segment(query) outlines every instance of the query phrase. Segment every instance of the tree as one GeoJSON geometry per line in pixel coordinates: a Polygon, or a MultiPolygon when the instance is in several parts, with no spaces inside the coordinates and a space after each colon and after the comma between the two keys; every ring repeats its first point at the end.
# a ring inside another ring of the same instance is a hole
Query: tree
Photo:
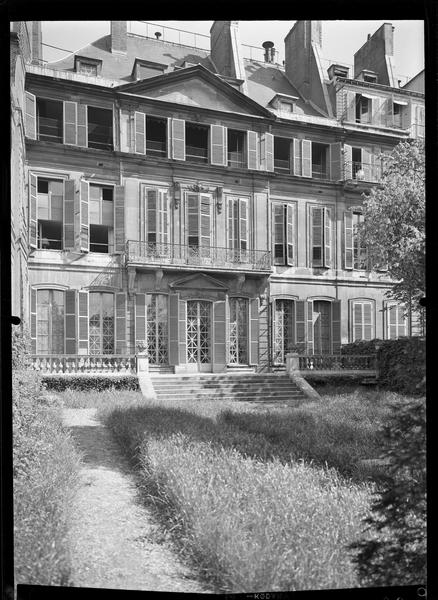
{"type": "Polygon", "coordinates": [[[394,281],[392,289],[388,292],[388,296],[407,306],[419,306],[419,300],[425,296],[425,166],[424,143],[421,139],[398,143],[390,155],[383,157],[383,171],[381,185],[373,189],[365,196],[363,206],[363,222],[360,228],[360,238],[370,250],[371,263],[376,267],[386,265],[388,274],[394,281]]]}

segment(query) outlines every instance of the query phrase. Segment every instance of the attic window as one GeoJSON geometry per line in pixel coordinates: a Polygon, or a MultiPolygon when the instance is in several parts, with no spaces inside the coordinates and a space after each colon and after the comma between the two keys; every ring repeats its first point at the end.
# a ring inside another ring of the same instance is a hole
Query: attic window
{"type": "Polygon", "coordinates": [[[186,160],[193,162],[199,162],[203,163],[208,162],[208,139],[209,127],[190,123],[186,123],[185,126],[186,152],[186,160]]]}
{"type": "Polygon", "coordinates": [[[279,109],[284,112],[290,113],[294,113],[295,103],[282,100],[282,101],[279,102],[279,109]]]}
{"type": "Polygon", "coordinates": [[[167,146],[166,144],[167,140],[167,119],[147,116],[146,119],[146,155],[155,156],[166,156],[167,146]]]}
{"type": "Polygon", "coordinates": [[[97,76],[97,65],[90,63],[81,61],[79,64],[79,72],[83,74],[95,76],[97,76]]]}
{"type": "Polygon", "coordinates": [[[97,76],[101,73],[102,62],[101,60],[87,57],[75,56],[75,71],[81,74],[91,76],[97,76]]]}
{"type": "Polygon", "coordinates": [[[135,58],[132,74],[132,78],[135,80],[139,80],[148,78],[155,77],[164,73],[167,67],[167,65],[163,63],[158,63],[151,61],[135,58]]]}
{"type": "Polygon", "coordinates": [[[93,148],[107,150],[113,150],[113,117],[112,110],[88,106],[88,147],[93,148]]]}

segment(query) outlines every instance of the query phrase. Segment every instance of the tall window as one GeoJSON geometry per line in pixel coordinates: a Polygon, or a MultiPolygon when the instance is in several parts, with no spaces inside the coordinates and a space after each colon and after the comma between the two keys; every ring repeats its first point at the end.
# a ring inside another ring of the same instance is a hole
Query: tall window
{"type": "Polygon", "coordinates": [[[312,177],[320,179],[329,179],[329,150],[330,146],[327,144],[323,144],[312,142],[312,177]]]}
{"type": "Polygon", "coordinates": [[[89,224],[90,252],[109,253],[113,252],[114,236],[114,205],[113,201],[114,191],[114,187],[94,184],[89,184],[89,224]]]}
{"type": "Polygon", "coordinates": [[[229,364],[248,364],[248,300],[244,298],[230,298],[229,305],[229,364]]]}
{"type": "Polygon", "coordinates": [[[332,311],[331,302],[323,300],[315,300],[313,303],[313,327],[314,349],[314,354],[330,354],[332,347],[331,322],[332,324],[332,311]]]}
{"type": "Polygon", "coordinates": [[[107,150],[113,150],[113,114],[112,110],[88,106],[87,109],[88,133],[88,147],[93,148],[107,150]]]}
{"type": "Polygon", "coordinates": [[[290,139],[282,138],[274,136],[274,171],[276,172],[290,174],[290,163],[291,141],[290,139]]]}
{"type": "Polygon", "coordinates": [[[363,242],[360,232],[360,224],[363,223],[363,215],[360,213],[353,212],[352,218],[353,222],[353,268],[357,270],[367,270],[367,263],[368,259],[367,254],[367,249],[363,242]]]}
{"type": "Polygon", "coordinates": [[[273,206],[273,225],[274,265],[294,265],[294,217],[295,205],[291,204],[286,204],[275,203],[273,206]]]}
{"type": "Polygon", "coordinates": [[[326,207],[318,207],[312,206],[310,212],[311,252],[311,266],[316,267],[332,267],[332,216],[331,209],[326,207]]]}
{"type": "Polygon", "coordinates": [[[294,301],[285,299],[276,299],[273,305],[273,359],[275,364],[283,364],[287,353],[291,345],[295,344],[295,318],[294,301]]]}
{"type": "Polygon", "coordinates": [[[110,293],[94,292],[89,293],[89,350],[91,355],[99,355],[114,354],[114,294],[110,293]]]}
{"type": "Polygon", "coordinates": [[[63,143],[63,101],[58,101],[39,98],[36,99],[37,115],[38,140],[47,141],[59,143],[63,143]]]}
{"type": "Polygon", "coordinates": [[[64,292],[56,290],[37,290],[37,303],[36,307],[37,319],[37,341],[36,350],[38,354],[64,354],[64,292]]]}
{"type": "Polygon", "coordinates": [[[386,311],[386,339],[396,339],[407,335],[407,320],[405,307],[396,303],[388,302],[385,307],[386,311]]]}
{"type": "MultiPolygon", "coordinates": [[[[145,205],[144,224],[144,240],[150,245],[148,249],[157,249],[157,244],[162,244],[167,246],[168,240],[169,217],[168,212],[168,197],[166,189],[146,188],[144,192],[145,205]]],[[[167,248],[164,247],[160,249],[164,253],[167,248]]]]}
{"type": "Polygon", "coordinates": [[[210,249],[212,234],[212,220],[211,215],[212,205],[211,196],[206,194],[191,193],[187,193],[187,243],[191,251],[195,252],[207,257],[210,256],[210,249]]]}
{"type": "Polygon", "coordinates": [[[228,248],[233,251],[233,259],[239,261],[245,258],[246,252],[248,248],[248,200],[244,198],[228,197],[228,248]]]}
{"type": "Polygon", "coordinates": [[[64,189],[62,180],[54,180],[38,177],[37,186],[37,219],[38,223],[37,234],[37,247],[43,249],[54,249],[58,250],[62,249],[63,223],[63,199],[64,189]]]}
{"type": "Polygon", "coordinates": [[[167,119],[146,116],[146,155],[150,156],[163,157],[167,157],[167,119]]]}
{"type": "Polygon", "coordinates": [[[374,336],[374,304],[372,301],[360,300],[351,301],[352,319],[352,341],[371,340],[374,336]]]}
{"type": "Polygon", "coordinates": [[[208,126],[201,125],[197,125],[190,123],[185,123],[185,130],[186,152],[186,160],[191,162],[204,163],[208,162],[208,150],[209,128],[208,126]]]}
{"type": "Polygon", "coordinates": [[[367,95],[357,94],[356,97],[356,122],[361,123],[371,123],[371,107],[372,103],[371,99],[366,96],[367,95]]]}
{"type": "Polygon", "coordinates": [[[147,340],[149,363],[155,365],[168,363],[168,346],[167,342],[168,338],[167,319],[168,321],[167,310],[167,296],[160,294],[153,294],[147,310],[147,340]]]}
{"type": "Polygon", "coordinates": [[[245,153],[244,149],[245,143],[245,132],[236,130],[228,129],[227,134],[228,162],[228,166],[237,167],[245,167],[245,153]]]}

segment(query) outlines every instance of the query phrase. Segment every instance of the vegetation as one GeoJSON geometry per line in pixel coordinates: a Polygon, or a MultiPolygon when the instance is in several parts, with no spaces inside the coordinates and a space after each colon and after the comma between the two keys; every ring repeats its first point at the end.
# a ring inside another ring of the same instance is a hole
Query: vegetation
{"type": "Polygon", "coordinates": [[[123,390],[137,390],[139,386],[137,376],[128,374],[112,375],[89,374],[65,374],[61,376],[53,375],[43,376],[43,380],[47,389],[59,392],[66,390],[88,391],[86,390],[101,391],[110,389],[123,390]]]}

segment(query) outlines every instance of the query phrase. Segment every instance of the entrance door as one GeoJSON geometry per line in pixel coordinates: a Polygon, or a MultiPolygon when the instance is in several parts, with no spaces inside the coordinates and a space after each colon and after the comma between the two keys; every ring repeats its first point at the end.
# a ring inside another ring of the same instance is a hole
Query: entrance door
{"type": "Polygon", "coordinates": [[[199,371],[211,371],[212,362],[211,355],[211,303],[207,301],[192,300],[194,301],[187,301],[187,364],[199,371]]]}
{"type": "Polygon", "coordinates": [[[331,337],[330,332],[331,310],[331,303],[327,301],[313,301],[314,325],[314,354],[331,354],[331,337]]]}

